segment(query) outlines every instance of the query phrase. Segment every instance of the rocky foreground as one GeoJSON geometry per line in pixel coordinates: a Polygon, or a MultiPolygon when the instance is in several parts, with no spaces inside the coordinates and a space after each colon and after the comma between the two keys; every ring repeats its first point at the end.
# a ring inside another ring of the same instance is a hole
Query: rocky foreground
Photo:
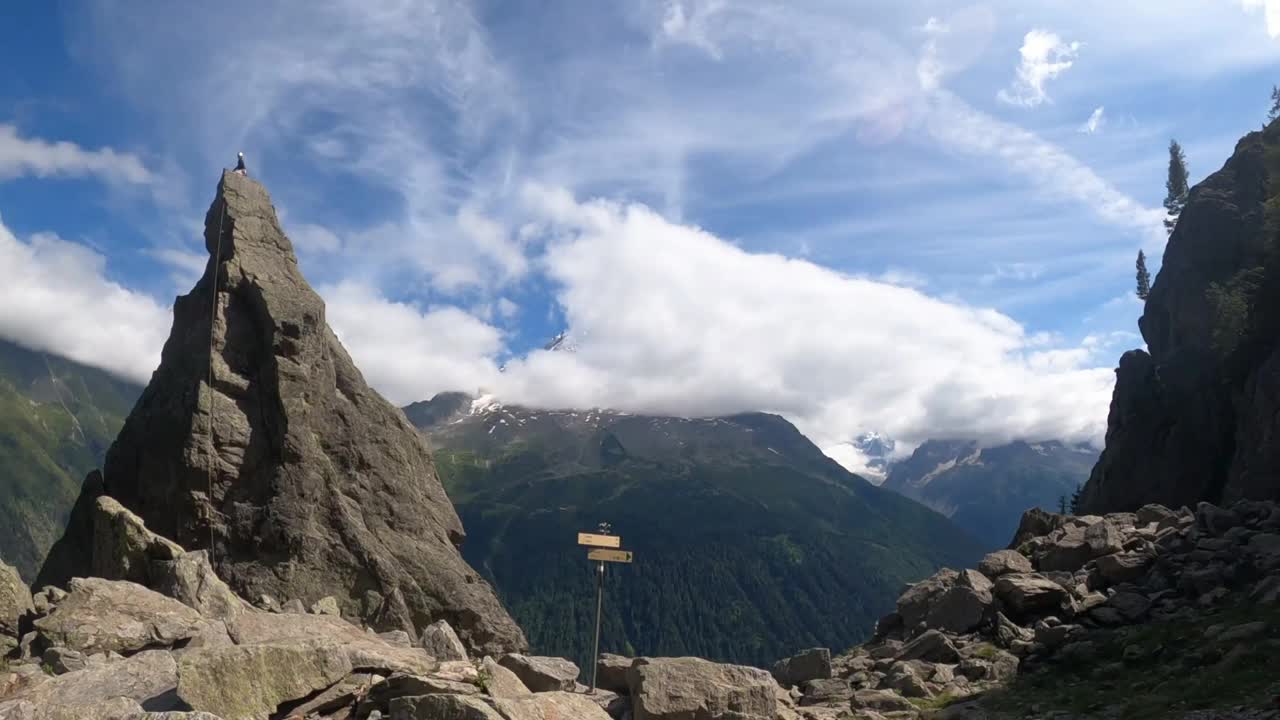
{"type": "Polygon", "coordinates": [[[0,720],[125,719],[171,720],[449,718],[485,720],[787,720],[949,718],[1279,718],[1280,602],[1280,504],[1242,501],[1226,509],[1202,503],[1195,512],[1148,505],[1136,513],[1073,517],[1030,511],[1023,519],[1015,549],[991,553],[976,570],[943,570],[908,589],[868,643],[836,658],[821,648],[779,662],[771,672],[692,658],[601,658],[598,692],[587,694],[573,662],[518,654],[472,657],[447,622],[436,622],[415,638],[402,631],[375,633],[327,597],[306,610],[297,599],[241,598],[216,576],[203,551],[189,552],[146,529],[140,518],[105,497],[94,508],[100,557],[116,558],[105,574],[146,569],[147,585],[99,577],[73,579],[66,588],[46,587],[32,596],[10,568],[0,575],[0,720]]]}

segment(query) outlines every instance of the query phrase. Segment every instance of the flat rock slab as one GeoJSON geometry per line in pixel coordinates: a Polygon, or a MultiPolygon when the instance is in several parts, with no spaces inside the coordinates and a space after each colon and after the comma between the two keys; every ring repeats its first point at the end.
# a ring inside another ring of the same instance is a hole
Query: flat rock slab
{"type": "Polygon", "coordinates": [[[575,693],[555,691],[531,695],[523,698],[497,698],[493,702],[500,715],[507,720],[611,720],[609,714],[589,696],[575,693]]]}
{"type": "MultiPolygon", "coordinates": [[[[84,713],[80,715],[71,714],[66,717],[106,717],[90,714],[93,708],[101,706],[117,698],[123,698],[135,704],[165,705],[177,685],[177,663],[167,651],[144,651],[127,658],[91,665],[82,670],[57,676],[21,691],[10,700],[0,704],[0,718],[7,718],[7,713],[19,713],[18,704],[27,703],[43,712],[63,711],[84,713]]],[[[46,717],[38,712],[35,717],[46,717]]],[[[12,717],[26,717],[19,714],[12,717]]]]}
{"type": "Polygon", "coordinates": [[[534,692],[569,691],[575,688],[579,674],[579,668],[570,661],[562,658],[508,654],[498,659],[498,664],[512,671],[524,684],[529,689],[534,692]]]}
{"type": "Polygon", "coordinates": [[[1007,574],[995,579],[995,594],[1015,612],[1021,615],[1055,611],[1068,596],[1067,590],[1057,583],[1038,574],[1007,574]]]}
{"type": "Polygon", "coordinates": [[[445,694],[427,694],[429,695],[394,698],[390,704],[390,717],[396,720],[505,720],[489,702],[477,696],[465,696],[445,694]]]}
{"type": "Polygon", "coordinates": [[[106,580],[99,578],[76,578],[71,581],[69,596],[59,603],[51,614],[34,622],[37,629],[51,644],[91,654],[110,652],[125,654],[148,648],[169,646],[192,637],[198,632],[203,619],[197,611],[175,600],[131,582],[106,580]]]}
{"type": "Polygon", "coordinates": [[[1030,560],[1015,550],[1005,550],[994,551],[985,556],[979,564],[978,570],[986,576],[993,579],[1005,574],[1016,573],[1031,573],[1034,569],[1030,560]]]}
{"type": "Polygon", "coordinates": [[[345,652],[337,646],[255,645],[209,648],[184,654],[178,664],[178,696],[194,709],[210,712],[224,717],[248,720],[267,720],[282,703],[299,700],[336,683],[352,673],[352,666],[345,652]]]}
{"type": "Polygon", "coordinates": [[[427,626],[423,631],[420,640],[420,646],[430,655],[440,661],[455,661],[466,660],[468,656],[465,647],[451,626],[445,620],[440,620],[427,626]]]}
{"type": "Polygon", "coordinates": [[[237,617],[227,624],[228,633],[237,645],[275,644],[282,645],[315,646],[341,645],[354,669],[390,673],[403,673],[422,676],[432,675],[441,665],[420,648],[407,648],[391,644],[375,635],[368,634],[343,619],[331,616],[260,613],[246,613],[237,617]]]}
{"type": "Polygon", "coordinates": [[[480,671],[484,680],[485,692],[490,696],[496,698],[518,698],[533,694],[514,672],[500,665],[490,657],[486,656],[482,661],[480,671]]]}
{"type": "Polygon", "coordinates": [[[715,663],[698,658],[644,658],[636,661],[628,674],[635,720],[685,720],[692,718],[711,720],[774,720],[778,707],[777,697],[778,685],[768,672],[755,668],[715,663]]]}

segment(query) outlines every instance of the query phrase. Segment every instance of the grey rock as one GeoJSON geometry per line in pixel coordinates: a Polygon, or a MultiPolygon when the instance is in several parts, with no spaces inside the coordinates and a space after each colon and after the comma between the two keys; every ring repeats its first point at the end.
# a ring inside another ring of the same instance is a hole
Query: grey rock
{"type": "Polygon", "coordinates": [[[419,696],[433,694],[476,695],[482,690],[477,686],[434,677],[424,677],[401,673],[395,673],[370,685],[365,695],[359,702],[356,708],[355,717],[363,717],[373,712],[389,712],[392,701],[397,698],[419,696]]]}
{"type": "Polygon", "coordinates": [[[1067,590],[1057,583],[1036,574],[1007,574],[999,577],[995,582],[995,593],[1008,607],[1021,616],[1053,612],[1060,608],[1068,596],[1067,590]]]}
{"type": "Polygon", "coordinates": [[[113,662],[91,664],[82,670],[57,676],[24,689],[0,702],[0,719],[20,703],[28,703],[40,710],[50,713],[49,717],[93,717],[90,713],[118,698],[159,710],[176,709],[173,691],[177,684],[176,663],[169,653],[162,651],[145,651],[113,662]]]}
{"type": "Polygon", "coordinates": [[[340,645],[353,669],[388,674],[397,672],[422,676],[428,676],[440,669],[440,664],[420,648],[405,648],[389,644],[376,636],[367,634],[344,620],[332,616],[256,613],[246,613],[227,623],[227,629],[233,641],[238,645],[272,644],[316,647],[321,646],[340,645]]]}
{"type": "Polygon", "coordinates": [[[1178,515],[1175,511],[1161,505],[1155,504],[1147,504],[1138,509],[1135,515],[1137,524],[1141,526],[1145,526],[1154,523],[1158,524],[1176,522],[1178,515]]]}
{"type": "Polygon", "coordinates": [[[1012,647],[1019,642],[1029,642],[1033,640],[1034,633],[1014,623],[1002,613],[997,613],[994,637],[997,644],[1007,649],[1012,647]]]}
{"type": "Polygon", "coordinates": [[[477,696],[438,694],[429,694],[420,696],[401,697],[390,700],[390,719],[395,720],[509,720],[498,713],[491,704],[477,696]]]}
{"type": "Polygon", "coordinates": [[[66,648],[54,646],[45,650],[41,657],[42,665],[48,667],[56,674],[63,674],[85,669],[89,665],[84,653],[66,648]]]}
{"type": "Polygon", "coordinates": [[[136,701],[122,697],[115,697],[85,705],[72,705],[56,702],[38,704],[23,700],[8,702],[0,702],[0,720],[134,720],[148,715],[136,701]]]}
{"type": "Polygon", "coordinates": [[[1280,568],[1280,533],[1261,533],[1251,537],[1247,545],[1247,553],[1254,558],[1259,567],[1266,569],[1273,569],[1280,568]]]}
{"type": "Polygon", "coordinates": [[[800,701],[801,706],[813,706],[826,705],[830,706],[847,705],[852,696],[853,691],[848,680],[835,678],[809,680],[803,686],[803,695],[800,701]]]}
{"type": "Polygon", "coordinates": [[[150,586],[150,565],[153,560],[172,560],[182,555],[184,551],[179,545],[147,529],[143,520],[111,497],[105,495],[96,497],[92,519],[94,543],[91,569],[94,576],[115,580],[124,580],[150,586]]]}
{"type": "Polygon", "coordinates": [[[48,615],[34,622],[36,629],[48,643],[91,654],[112,651],[124,654],[147,648],[169,646],[192,637],[196,634],[203,619],[195,610],[177,601],[131,582],[106,580],[99,578],[76,578],[71,581],[69,595],[48,615]]]}
{"type": "Polygon", "coordinates": [[[1135,622],[1143,618],[1150,609],[1151,603],[1144,595],[1132,592],[1119,592],[1108,599],[1107,606],[1112,608],[1119,612],[1124,619],[1129,622],[1135,622]]]}
{"type": "Polygon", "coordinates": [[[952,633],[963,633],[968,632],[979,626],[993,611],[993,596],[990,589],[978,590],[967,586],[957,585],[946,592],[934,602],[925,620],[926,626],[952,633]]]}
{"type": "Polygon", "coordinates": [[[1266,636],[1269,628],[1266,622],[1256,621],[1237,625],[1225,629],[1218,635],[1217,640],[1223,643],[1252,643],[1266,636]]]}
{"type": "Polygon", "coordinates": [[[151,561],[150,570],[152,588],[191,607],[208,619],[230,620],[243,613],[253,611],[252,607],[237,595],[217,576],[209,562],[206,551],[201,550],[184,554],[172,560],[151,561]]]}
{"type": "Polygon", "coordinates": [[[445,620],[439,620],[429,625],[423,630],[420,640],[421,647],[434,657],[441,661],[455,661],[468,659],[466,649],[450,625],[445,620]]]}
{"type": "Polygon", "coordinates": [[[883,690],[860,690],[854,692],[850,703],[852,708],[884,712],[916,712],[916,707],[909,700],[896,693],[883,690]]]}
{"type": "Polygon", "coordinates": [[[801,652],[793,656],[779,661],[773,666],[772,674],[782,686],[797,686],[809,680],[827,679],[832,677],[831,654],[829,648],[813,648],[801,652]]]}
{"type": "Polygon", "coordinates": [[[413,647],[413,640],[405,631],[399,630],[395,630],[377,634],[377,637],[384,642],[395,647],[408,648],[413,647]]]}
{"type": "Polygon", "coordinates": [[[1093,549],[1085,535],[1087,529],[1077,526],[1072,526],[1063,529],[1057,537],[1051,537],[1051,541],[1037,557],[1036,564],[1041,571],[1061,571],[1074,572],[1095,556],[1093,549]]]}
{"type": "Polygon", "coordinates": [[[1090,526],[1085,530],[1084,539],[1090,550],[1091,557],[1097,557],[1119,552],[1123,549],[1124,538],[1118,528],[1109,521],[1105,520],[1090,526]]]}
{"type": "Polygon", "coordinates": [[[629,693],[628,678],[628,671],[633,663],[633,659],[613,654],[603,653],[597,665],[597,687],[619,693],[629,693]]]}
{"type": "Polygon", "coordinates": [[[1143,553],[1128,552],[1130,553],[1116,553],[1100,557],[1095,560],[1095,564],[1100,574],[1110,583],[1114,584],[1136,581],[1144,575],[1152,563],[1153,558],[1143,553]]]}
{"type": "MultiPolygon", "coordinates": [[[[489,696],[497,698],[502,697],[509,698],[520,697],[528,695],[532,692],[515,673],[499,664],[490,657],[486,656],[481,662],[481,676],[486,678],[484,685],[484,690],[489,696]]],[[[625,686],[625,675],[623,681],[625,686]]]]}
{"type": "Polygon", "coordinates": [[[925,620],[934,603],[955,585],[960,573],[945,567],[932,576],[909,587],[897,600],[897,614],[901,617],[903,626],[909,630],[925,620]]]}
{"type": "Polygon", "coordinates": [[[305,605],[297,598],[286,601],[282,608],[282,612],[285,614],[306,614],[307,611],[305,605]]]}
{"type": "Polygon", "coordinates": [[[1034,569],[1030,560],[1015,550],[1004,549],[987,554],[980,563],[978,569],[986,576],[993,579],[1005,574],[1014,573],[1031,573],[1034,569]]]}
{"type": "MultiPolygon", "coordinates": [[[[399,410],[370,388],[325,320],[325,304],[303,278],[290,242],[283,233],[267,191],[253,178],[227,171],[205,218],[205,248],[218,254],[192,292],[175,300],[173,329],[150,382],[106,456],[103,491],[146,522],[151,531],[189,548],[207,548],[213,535],[215,572],[241,597],[316,598],[339,589],[341,606],[364,611],[365,589],[376,586],[385,600],[361,621],[380,631],[399,629],[415,634],[419,625],[447,618],[468,648],[490,654],[523,650],[528,644],[487,583],[464,562],[457,549],[466,534],[438,478],[427,443],[399,410]],[[214,381],[208,385],[212,321],[214,381]],[[212,495],[207,490],[210,459],[214,466],[212,495]]],[[[97,554],[92,539],[92,507],[78,501],[63,538],[54,544],[37,584],[61,586],[114,557],[97,554]]]]}
{"type": "Polygon", "coordinates": [[[66,591],[60,588],[52,587],[45,587],[40,591],[32,595],[32,599],[35,613],[39,616],[47,615],[67,595],[66,591]]]}
{"type": "Polygon", "coordinates": [[[929,661],[946,663],[955,662],[958,656],[955,646],[947,636],[936,630],[929,630],[905,645],[897,655],[897,660],[911,660],[920,659],[929,661]]]}
{"type": "Polygon", "coordinates": [[[1261,579],[1252,589],[1248,597],[1251,602],[1262,605],[1271,605],[1280,603],[1280,575],[1274,575],[1261,579]]]}
{"type": "Polygon", "coordinates": [[[283,645],[279,644],[206,648],[184,654],[178,662],[178,696],[193,709],[205,711],[227,718],[268,720],[280,704],[301,699],[337,683],[353,671],[346,653],[338,645],[319,646],[283,645]]]}
{"type": "Polygon", "coordinates": [[[1219,507],[1207,502],[1201,502],[1196,507],[1195,513],[1197,525],[1216,537],[1221,536],[1228,530],[1240,525],[1241,519],[1236,513],[1229,509],[1219,507]]]}
{"type": "Polygon", "coordinates": [[[687,718],[735,720],[774,720],[778,709],[777,684],[769,673],[755,668],[714,663],[697,658],[639,658],[629,672],[630,693],[635,720],[683,720],[687,718]]]}
{"type": "Polygon", "coordinates": [[[1064,525],[1067,519],[1065,515],[1043,511],[1036,506],[1024,512],[1021,518],[1019,526],[1009,547],[1015,550],[1020,546],[1034,538],[1045,536],[1064,525]]]}
{"type": "Polygon", "coordinates": [[[570,661],[562,658],[508,654],[498,658],[498,664],[510,670],[533,692],[567,691],[573,690],[580,672],[578,667],[570,661]]]}
{"type": "Polygon", "coordinates": [[[34,610],[32,595],[15,568],[0,562],[0,634],[16,639],[19,635],[21,618],[34,610]]]}
{"type": "Polygon", "coordinates": [[[310,609],[311,613],[319,615],[326,615],[336,617],[341,617],[341,611],[337,599],[332,596],[326,596],[313,603],[310,609]]]}
{"type": "Polygon", "coordinates": [[[508,720],[545,720],[549,718],[559,718],[579,720],[610,720],[609,714],[589,696],[561,691],[552,691],[523,697],[503,698],[494,698],[493,703],[500,715],[508,720]]]}

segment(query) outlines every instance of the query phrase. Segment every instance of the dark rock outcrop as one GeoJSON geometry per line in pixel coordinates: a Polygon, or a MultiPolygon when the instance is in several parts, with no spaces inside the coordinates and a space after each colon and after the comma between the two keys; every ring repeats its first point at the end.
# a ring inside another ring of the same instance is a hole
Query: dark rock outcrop
{"type": "Polygon", "coordinates": [[[65,536],[54,546],[36,584],[65,586],[72,576],[85,576],[116,558],[99,558],[93,518],[97,496],[109,495],[159,535],[190,549],[209,549],[215,570],[241,597],[293,598],[309,604],[335,594],[342,613],[382,630],[416,631],[444,618],[472,650],[494,654],[525,649],[525,639],[489,587],[460,557],[457,548],[464,538],[463,528],[441,485],[427,445],[401,413],[369,387],[325,320],[325,305],[303,277],[265,189],[252,178],[225,172],[206,218],[205,244],[213,257],[192,292],[175,300],[173,329],[163,351],[161,363],[107,455],[104,473],[87,481],[65,536]],[[212,317],[212,393],[208,384],[212,317]]]}
{"type": "Polygon", "coordinates": [[[1237,499],[1274,499],[1280,496],[1280,313],[1275,310],[1280,294],[1280,259],[1273,253],[1280,223],[1280,184],[1280,123],[1273,123],[1263,131],[1246,134],[1225,166],[1194,187],[1169,243],[1139,324],[1149,351],[1133,350],[1121,357],[1108,420],[1106,447],[1081,495],[1081,507],[1088,512],[1133,511],[1148,503],[1193,507],[1200,501],[1228,504],[1237,499]]]}

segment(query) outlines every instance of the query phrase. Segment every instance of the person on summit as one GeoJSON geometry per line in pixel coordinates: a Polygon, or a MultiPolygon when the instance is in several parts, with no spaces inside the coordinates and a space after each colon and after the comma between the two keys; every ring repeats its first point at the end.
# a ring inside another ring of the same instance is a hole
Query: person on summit
{"type": "Polygon", "coordinates": [[[236,167],[234,168],[234,172],[247,176],[247,170],[245,165],[243,152],[238,152],[238,161],[236,167]]]}

